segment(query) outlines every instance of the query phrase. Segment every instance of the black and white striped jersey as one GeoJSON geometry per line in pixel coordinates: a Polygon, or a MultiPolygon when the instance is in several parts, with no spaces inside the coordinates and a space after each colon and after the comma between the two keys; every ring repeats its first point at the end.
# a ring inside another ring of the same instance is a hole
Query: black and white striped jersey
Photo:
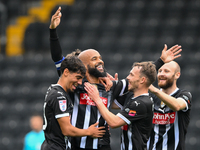
{"type": "MultiPolygon", "coordinates": [[[[88,96],[83,86],[81,86],[73,93],[71,97],[74,102],[74,107],[72,117],[72,124],[79,128],[87,128],[93,123],[94,123],[99,120],[100,126],[105,125],[107,131],[104,137],[102,138],[97,139],[93,139],[90,137],[73,138],[76,140],[73,140],[76,146],[80,148],[84,148],[97,149],[99,143],[101,145],[106,145],[110,144],[110,140],[109,136],[110,136],[107,126],[107,124],[100,114],[97,108],[94,103],[90,100],[89,101],[88,96]]],[[[107,106],[107,108],[109,108],[113,100],[114,99],[120,95],[122,95],[127,92],[128,88],[128,81],[124,79],[114,84],[113,88],[108,92],[106,92],[104,87],[100,84],[96,84],[99,90],[100,96],[107,106]]],[[[55,63],[59,76],[60,74],[60,70],[61,63],[64,58],[62,54],[62,50],[59,42],[58,37],[56,30],[57,29],[50,29],[50,42],[51,54],[52,58],[55,63]]],[[[162,59],[158,59],[156,62],[156,67],[159,67],[158,68],[163,65],[162,59]]]]}
{"type": "Polygon", "coordinates": [[[70,118],[72,111],[73,107],[72,102],[69,96],[62,87],[58,84],[52,84],[48,89],[45,98],[43,111],[44,113],[44,119],[43,128],[45,135],[45,139],[46,143],[45,147],[42,147],[46,150],[47,149],[52,150],[50,149],[66,150],[66,145],[70,147],[70,142],[65,140],[69,139],[63,135],[58,122],[57,119],[63,117],[69,116],[70,118]],[[69,143],[67,144],[66,143],[66,142],[69,143]]]}
{"type": "MultiPolygon", "coordinates": [[[[70,96],[72,100],[74,105],[71,120],[72,125],[78,128],[85,129],[86,129],[91,125],[97,122],[99,122],[99,126],[105,126],[106,131],[105,135],[101,138],[93,138],[88,136],[80,137],[73,137],[72,144],[76,147],[86,149],[98,149],[98,145],[109,145],[110,143],[110,135],[107,122],[104,120],[95,104],[89,97],[87,93],[84,88],[84,82],[88,82],[85,78],[82,85],[78,86],[74,93],[70,93],[70,96]]],[[[101,84],[94,84],[97,86],[99,93],[101,99],[106,107],[109,109],[112,104],[114,97],[124,93],[127,89],[127,83],[124,79],[123,81],[119,81],[118,83],[114,82],[113,86],[110,91],[106,92],[105,87],[101,84]]]]}
{"type": "Polygon", "coordinates": [[[122,127],[121,142],[121,150],[146,150],[147,148],[147,142],[149,138],[151,129],[152,128],[153,110],[153,101],[151,97],[150,97],[148,93],[147,93],[134,98],[133,97],[129,97],[129,99],[126,104],[123,108],[117,115],[127,123],[128,124],[122,127]]]}
{"type": "Polygon", "coordinates": [[[152,131],[150,138],[148,142],[148,149],[151,150],[184,150],[185,148],[185,139],[187,131],[187,128],[190,121],[190,117],[191,103],[192,98],[191,93],[185,90],[181,90],[177,88],[174,92],[170,95],[176,98],[181,98],[186,103],[187,107],[183,110],[182,110],[175,112],[172,110],[159,99],[154,95],[152,95],[152,96],[154,100],[154,106],[155,104],[154,110],[153,127],[151,133],[152,131]]]}
{"type": "MultiPolygon", "coordinates": [[[[109,145],[110,143],[110,136],[107,123],[106,122],[102,117],[96,106],[96,105],[89,97],[86,91],[85,90],[83,85],[80,85],[71,96],[73,96],[73,102],[74,106],[72,115],[71,120],[72,125],[78,128],[85,129],[86,129],[91,125],[97,122],[99,122],[98,126],[105,126],[106,131],[105,135],[101,138],[93,138],[88,136],[80,137],[73,137],[72,140],[74,146],[81,148],[94,149],[98,149],[98,144],[105,145],[109,145]]],[[[100,84],[96,84],[97,88],[98,88],[100,97],[104,104],[108,109],[110,108],[112,101],[113,96],[112,98],[113,91],[106,92],[104,86],[100,84]]]]}

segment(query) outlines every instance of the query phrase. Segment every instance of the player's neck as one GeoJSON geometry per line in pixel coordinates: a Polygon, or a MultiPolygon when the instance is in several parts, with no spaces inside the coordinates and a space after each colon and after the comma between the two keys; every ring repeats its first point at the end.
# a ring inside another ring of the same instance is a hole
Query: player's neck
{"type": "Polygon", "coordinates": [[[148,88],[144,88],[142,89],[138,89],[134,91],[133,90],[134,97],[137,97],[141,95],[149,93],[148,92],[148,88]]]}
{"type": "Polygon", "coordinates": [[[89,83],[93,83],[98,84],[100,83],[99,79],[90,75],[87,75],[86,77],[89,83]]]}
{"type": "Polygon", "coordinates": [[[67,88],[65,87],[63,83],[65,83],[59,80],[57,83],[58,84],[67,92],[68,92],[67,88]]]}

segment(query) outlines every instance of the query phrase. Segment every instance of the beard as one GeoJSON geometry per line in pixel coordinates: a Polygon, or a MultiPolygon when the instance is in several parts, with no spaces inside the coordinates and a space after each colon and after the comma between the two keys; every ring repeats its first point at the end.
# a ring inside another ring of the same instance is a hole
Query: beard
{"type": "Polygon", "coordinates": [[[88,73],[92,76],[97,78],[102,77],[106,77],[107,75],[106,70],[103,65],[103,70],[105,71],[101,72],[96,68],[97,67],[93,68],[88,65],[87,67],[88,69],[88,73]]]}
{"type": "Polygon", "coordinates": [[[172,86],[174,81],[174,76],[170,79],[166,79],[165,83],[160,83],[158,80],[158,86],[163,89],[166,89],[172,86]]]}

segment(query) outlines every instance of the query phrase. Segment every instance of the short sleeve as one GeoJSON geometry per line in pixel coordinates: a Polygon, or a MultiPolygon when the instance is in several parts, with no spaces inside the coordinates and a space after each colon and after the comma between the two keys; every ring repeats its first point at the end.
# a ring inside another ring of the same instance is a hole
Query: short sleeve
{"type": "Polygon", "coordinates": [[[122,119],[128,124],[132,124],[130,123],[144,118],[145,118],[147,114],[147,110],[145,104],[143,102],[133,101],[132,102],[127,104],[123,109],[123,110],[118,113],[117,116],[118,116],[122,119]]]}
{"type": "Polygon", "coordinates": [[[187,106],[186,107],[183,111],[187,111],[187,110],[191,109],[192,96],[190,92],[186,91],[182,91],[184,92],[180,92],[182,93],[177,97],[183,99],[186,103],[187,106]]]}
{"type": "Polygon", "coordinates": [[[54,92],[54,94],[50,95],[53,97],[51,97],[52,99],[50,103],[51,104],[49,104],[53,111],[55,115],[56,120],[57,119],[63,117],[70,116],[71,110],[72,109],[68,108],[68,99],[60,92],[54,92]]]}

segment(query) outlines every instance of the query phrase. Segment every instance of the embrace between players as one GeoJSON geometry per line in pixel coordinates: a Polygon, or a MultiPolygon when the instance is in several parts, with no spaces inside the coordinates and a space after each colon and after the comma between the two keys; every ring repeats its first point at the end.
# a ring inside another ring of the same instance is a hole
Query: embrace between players
{"type": "Polygon", "coordinates": [[[156,62],[147,61],[134,63],[130,72],[126,79],[118,80],[117,74],[114,78],[105,71],[103,60],[99,52],[93,49],[88,49],[81,52],[76,51],[64,57],[62,51],[57,34],[56,29],[61,20],[61,8],[59,7],[55,14],[52,16],[50,26],[50,39],[51,55],[60,77],[57,83],[50,86],[45,97],[44,106],[44,123],[43,128],[45,135],[45,140],[41,148],[43,150],[71,150],[97,150],[111,150],[110,143],[110,138],[109,127],[113,128],[122,127],[121,142],[121,150],[161,150],[184,149],[185,145],[185,137],[190,118],[191,99],[191,95],[188,91],[179,89],[175,83],[180,76],[180,66],[173,60],[181,56],[181,46],[176,45],[167,50],[167,45],[162,51],[161,56],[156,62]],[[116,116],[108,110],[112,108],[122,108],[116,116]],[[158,89],[151,84],[156,80],[156,75],[158,80],[158,86],[162,89],[158,89]]]}

